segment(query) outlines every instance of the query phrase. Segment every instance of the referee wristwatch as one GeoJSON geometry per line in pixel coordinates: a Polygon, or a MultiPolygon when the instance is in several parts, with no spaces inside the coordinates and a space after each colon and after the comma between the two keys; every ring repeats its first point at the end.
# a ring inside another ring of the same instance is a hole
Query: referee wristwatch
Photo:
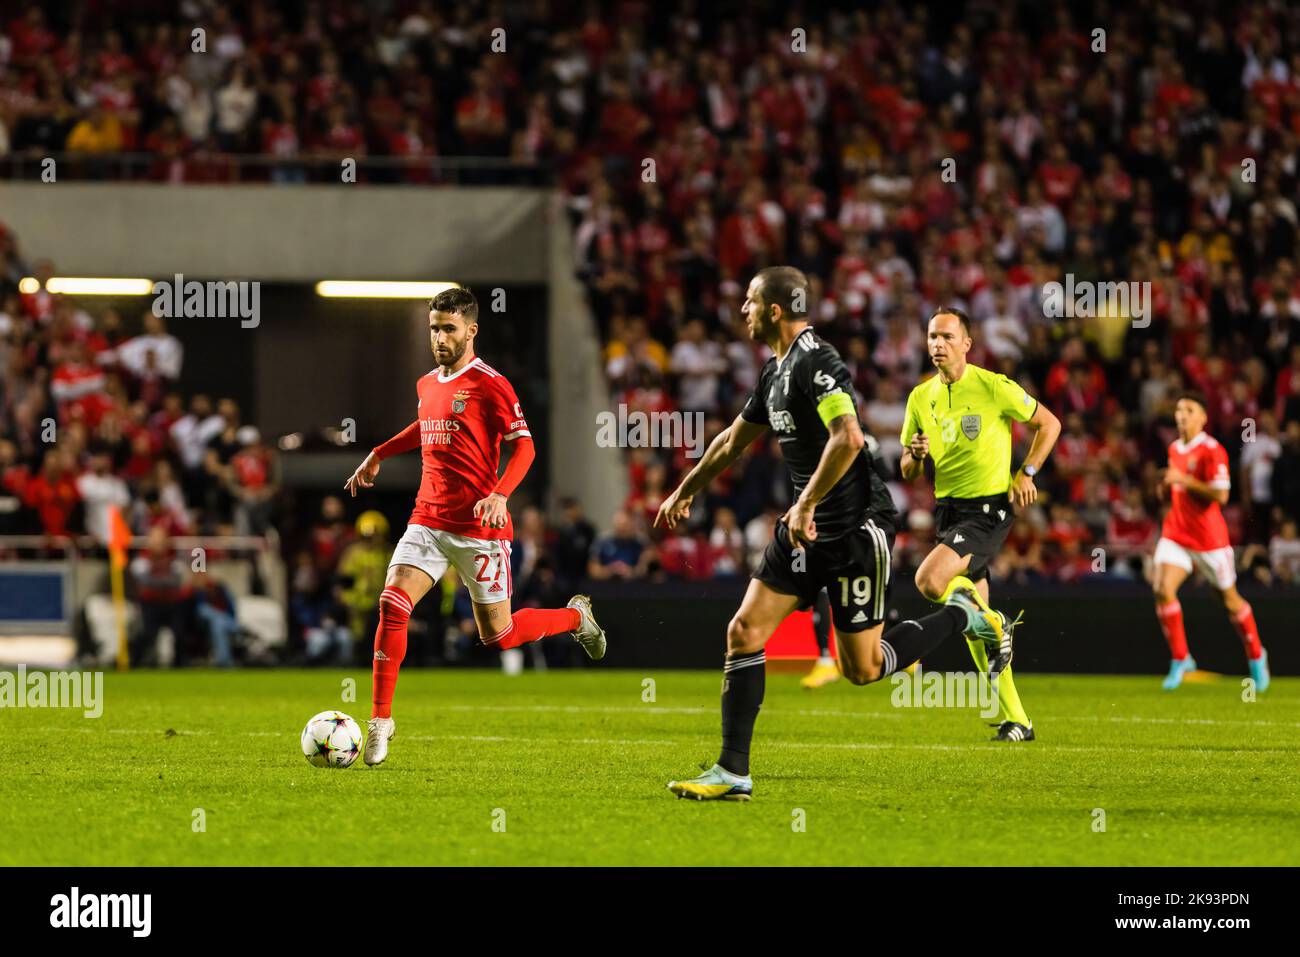
{"type": "Polygon", "coordinates": [[[1038,473],[1038,469],[1031,464],[1022,464],[1021,469],[1027,477],[1033,478],[1038,473]]]}

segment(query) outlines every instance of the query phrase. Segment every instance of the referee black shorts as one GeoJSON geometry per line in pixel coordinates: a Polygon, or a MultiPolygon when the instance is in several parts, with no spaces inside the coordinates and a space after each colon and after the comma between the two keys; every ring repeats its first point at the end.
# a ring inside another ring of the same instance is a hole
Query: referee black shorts
{"type": "Polygon", "coordinates": [[[797,596],[800,610],[811,607],[823,589],[828,592],[832,620],[837,631],[848,633],[864,631],[882,623],[887,611],[887,601],[891,588],[891,553],[895,535],[892,524],[873,518],[853,531],[831,541],[813,541],[797,551],[792,546],[785,520],[778,521],[774,534],[753,577],[780,593],[797,596]]]}
{"type": "Polygon", "coordinates": [[[973,581],[986,577],[988,565],[1000,550],[1014,522],[1014,512],[1006,494],[977,498],[943,498],[938,500],[936,511],[937,541],[950,547],[960,556],[971,555],[967,576],[973,581]]]}

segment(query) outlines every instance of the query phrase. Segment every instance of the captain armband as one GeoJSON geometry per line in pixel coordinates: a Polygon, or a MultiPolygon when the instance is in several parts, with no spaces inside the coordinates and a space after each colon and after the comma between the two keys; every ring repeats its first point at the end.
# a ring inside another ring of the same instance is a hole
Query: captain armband
{"type": "Polygon", "coordinates": [[[837,391],[824,396],[817,405],[817,412],[823,424],[829,428],[831,421],[845,414],[855,414],[856,410],[853,400],[849,395],[841,391],[837,391]]]}

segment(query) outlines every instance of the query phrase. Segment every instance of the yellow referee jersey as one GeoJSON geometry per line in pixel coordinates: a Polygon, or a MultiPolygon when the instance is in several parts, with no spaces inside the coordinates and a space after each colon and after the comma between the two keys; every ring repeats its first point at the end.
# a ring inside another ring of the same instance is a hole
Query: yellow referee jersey
{"type": "Polygon", "coordinates": [[[931,455],[935,464],[935,493],[937,498],[976,498],[1007,493],[1011,479],[1011,418],[1024,422],[1034,417],[1038,403],[1013,380],[969,363],[955,383],[945,384],[937,374],[914,388],[909,395],[900,441],[906,447],[917,431],[929,437],[931,455]]]}

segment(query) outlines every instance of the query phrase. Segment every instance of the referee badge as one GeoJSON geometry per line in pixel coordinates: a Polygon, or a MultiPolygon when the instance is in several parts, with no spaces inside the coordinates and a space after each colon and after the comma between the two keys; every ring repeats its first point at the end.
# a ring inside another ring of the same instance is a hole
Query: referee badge
{"type": "Polygon", "coordinates": [[[961,429],[963,433],[968,439],[973,440],[977,438],[981,430],[981,417],[978,413],[971,415],[963,415],[961,419],[961,429]]]}

